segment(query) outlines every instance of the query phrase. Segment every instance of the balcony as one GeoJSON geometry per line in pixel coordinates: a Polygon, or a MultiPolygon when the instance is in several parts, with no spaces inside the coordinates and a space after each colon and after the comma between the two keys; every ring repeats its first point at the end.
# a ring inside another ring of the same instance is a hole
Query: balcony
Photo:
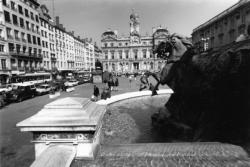
{"type": "Polygon", "coordinates": [[[51,61],[55,62],[56,61],[57,61],[56,57],[51,57],[51,61]]]}
{"type": "Polygon", "coordinates": [[[5,67],[1,67],[0,70],[1,71],[6,71],[4,72],[9,71],[10,71],[10,68],[5,67]]]}
{"type": "Polygon", "coordinates": [[[0,36],[0,41],[6,41],[4,37],[0,36]]]}
{"type": "Polygon", "coordinates": [[[18,69],[19,68],[15,66],[11,66],[11,70],[13,71],[17,71],[18,69]]]}
{"type": "Polygon", "coordinates": [[[7,35],[7,38],[11,40],[13,40],[14,39],[12,35],[7,35]]]}
{"type": "Polygon", "coordinates": [[[15,37],[16,42],[17,41],[21,41],[22,40],[18,37],[15,37]]]}

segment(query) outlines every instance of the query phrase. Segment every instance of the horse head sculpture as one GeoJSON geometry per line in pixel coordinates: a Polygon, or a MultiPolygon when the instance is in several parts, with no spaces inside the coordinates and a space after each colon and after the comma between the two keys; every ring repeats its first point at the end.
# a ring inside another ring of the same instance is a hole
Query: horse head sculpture
{"type": "MultiPolygon", "coordinates": [[[[157,54],[157,57],[166,60],[166,62],[164,66],[161,70],[161,71],[160,75],[158,79],[156,79],[158,82],[156,86],[155,85],[155,89],[158,89],[159,84],[163,84],[161,85],[167,84],[167,83],[169,79],[169,72],[171,69],[174,63],[180,61],[184,54],[191,48],[192,48],[192,44],[187,38],[177,34],[173,34],[165,41],[161,42],[153,52],[155,54],[157,54]]],[[[153,77],[156,78],[156,77],[157,76],[153,77]]]]}

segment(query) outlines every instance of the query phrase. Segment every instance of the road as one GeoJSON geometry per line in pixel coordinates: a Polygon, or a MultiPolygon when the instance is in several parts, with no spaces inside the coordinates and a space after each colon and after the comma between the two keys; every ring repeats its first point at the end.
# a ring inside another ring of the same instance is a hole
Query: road
{"type": "MultiPolygon", "coordinates": [[[[25,133],[20,131],[16,126],[17,123],[33,115],[43,108],[43,106],[55,100],[56,99],[50,99],[48,94],[42,96],[38,96],[32,99],[29,99],[19,103],[12,103],[8,105],[0,110],[0,155],[0,166],[5,167],[14,167],[12,166],[24,167],[29,166],[34,160],[34,147],[30,140],[32,139],[32,135],[27,132],[25,133]]],[[[62,92],[59,98],[68,97],[82,97],[89,98],[93,93],[93,84],[88,83],[76,86],[74,91],[69,93],[65,92],[62,92]]],[[[113,95],[127,92],[136,91],[139,89],[139,77],[130,84],[127,78],[119,78],[119,91],[113,91],[112,94],[113,95]]],[[[101,93],[103,84],[96,84],[99,88],[101,93]]],[[[152,83],[154,79],[150,79],[152,83]]]]}

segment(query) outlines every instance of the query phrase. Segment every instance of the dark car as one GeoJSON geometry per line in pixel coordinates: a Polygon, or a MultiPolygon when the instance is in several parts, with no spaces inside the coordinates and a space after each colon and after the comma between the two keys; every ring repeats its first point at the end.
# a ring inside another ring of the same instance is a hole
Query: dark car
{"type": "Polygon", "coordinates": [[[24,100],[25,99],[31,98],[35,96],[36,92],[36,88],[34,84],[16,84],[18,85],[13,85],[12,91],[8,92],[7,95],[7,100],[9,101],[13,101],[20,102],[24,100]]]}
{"type": "Polygon", "coordinates": [[[0,108],[4,107],[6,103],[6,93],[4,92],[0,92],[0,108]]]}

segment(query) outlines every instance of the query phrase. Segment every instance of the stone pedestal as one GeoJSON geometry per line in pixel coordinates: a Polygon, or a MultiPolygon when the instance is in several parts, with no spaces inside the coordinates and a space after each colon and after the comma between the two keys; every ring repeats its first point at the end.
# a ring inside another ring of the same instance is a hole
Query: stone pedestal
{"type": "Polygon", "coordinates": [[[76,150],[75,158],[82,158],[93,159],[97,150],[100,141],[102,122],[102,118],[106,110],[106,107],[95,103],[86,98],[79,98],[74,97],[68,98],[59,99],[46,105],[45,105],[43,109],[33,116],[17,124],[18,127],[20,127],[21,131],[32,132],[33,136],[33,140],[32,141],[35,145],[35,153],[36,159],[43,152],[51,146],[58,145],[65,145],[70,146],[76,150]]]}

